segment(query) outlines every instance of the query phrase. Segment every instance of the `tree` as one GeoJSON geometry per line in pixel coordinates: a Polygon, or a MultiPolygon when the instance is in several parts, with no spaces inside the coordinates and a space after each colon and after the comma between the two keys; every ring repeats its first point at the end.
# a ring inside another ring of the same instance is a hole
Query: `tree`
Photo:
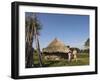
{"type": "Polygon", "coordinates": [[[85,53],[89,53],[89,49],[90,43],[89,37],[85,42],[84,44],[85,48],[84,51],[85,53]]]}
{"type": "Polygon", "coordinates": [[[71,51],[76,50],[79,54],[80,50],[80,49],[76,47],[71,47],[71,49],[70,47],[71,51]]]}
{"type": "Polygon", "coordinates": [[[84,46],[89,47],[89,37],[85,42],[84,46]]]}
{"type": "MultiPolygon", "coordinates": [[[[36,45],[37,48],[39,52],[39,50],[40,50],[39,43],[39,39],[38,38],[39,32],[41,28],[41,24],[40,24],[39,20],[38,20],[36,15],[32,13],[26,13],[25,18],[25,44],[26,44],[25,48],[26,52],[25,59],[26,67],[28,67],[29,68],[34,66],[34,62],[32,61],[34,61],[33,57],[33,53],[34,49],[32,46],[32,44],[34,41],[35,39],[36,43],[35,41],[36,45]]],[[[41,67],[42,63],[41,61],[42,61],[40,56],[40,52],[39,53],[38,51],[39,57],[39,62],[41,67]]]]}

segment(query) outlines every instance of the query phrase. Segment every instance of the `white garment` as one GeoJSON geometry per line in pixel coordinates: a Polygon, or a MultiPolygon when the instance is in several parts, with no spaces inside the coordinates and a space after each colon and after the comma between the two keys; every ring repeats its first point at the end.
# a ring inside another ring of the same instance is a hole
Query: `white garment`
{"type": "Polygon", "coordinates": [[[68,61],[71,61],[71,53],[68,53],[68,61]]]}

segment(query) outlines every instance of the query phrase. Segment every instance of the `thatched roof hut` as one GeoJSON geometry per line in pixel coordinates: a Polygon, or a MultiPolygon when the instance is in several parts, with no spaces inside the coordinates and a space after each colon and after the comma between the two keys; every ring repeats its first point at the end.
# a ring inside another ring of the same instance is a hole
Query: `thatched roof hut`
{"type": "Polygon", "coordinates": [[[43,52],[48,53],[57,53],[55,52],[63,53],[67,53],[69,50],[69,48],[62,42],[56,38],[47,46],[47,47],[43,49],[43,52]]]}
{"type": "Polygon", "coordinates": [[[44,58],[47,60],[60,60],[62,58],[67,58],[68,56],[69,48],[62,42],[56,38],[45,48],[44,47],[42,51],[44,55],[44,58]]]}

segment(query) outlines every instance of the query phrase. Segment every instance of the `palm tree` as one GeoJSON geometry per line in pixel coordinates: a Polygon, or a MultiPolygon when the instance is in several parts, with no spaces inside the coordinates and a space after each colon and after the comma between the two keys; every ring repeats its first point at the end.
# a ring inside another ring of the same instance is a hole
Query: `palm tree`
{"type": "Polygon", "coordinates": [[[33,61],[34,63],[33,54],[34,48],[33,50],[32,44],[34,41],[35,40],[37,51],[38,49],[39,60],[40,66],[42,66],[42,62],[40,50],[39,45],[39,40],[38,37],[40,28],[41,30],[41,25],[39,21],[38,19],[37,21],[37,16],[36,15],[32,13],[27,13],[30,15],[27,16],[26,14],[25,25],[25,39],[26,47],[25,51],[26,49],[26,54],[25,59],[26,67],[29,67],[27,68],[31,67],[35,66],[34,65],[33,61]]]}

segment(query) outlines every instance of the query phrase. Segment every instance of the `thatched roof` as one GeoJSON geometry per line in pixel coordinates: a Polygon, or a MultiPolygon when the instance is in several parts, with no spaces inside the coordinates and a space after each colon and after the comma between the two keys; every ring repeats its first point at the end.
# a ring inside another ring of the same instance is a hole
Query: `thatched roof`
{"type": "Polygon", "coordinates": [[[65,46],[65,44],[56,38],[47,46],[47,47],[43,49],[43,52],[50,53],[54,53],[58,52],[63,53],[67,53],[69,50],[67,46],[65,46]]]}

